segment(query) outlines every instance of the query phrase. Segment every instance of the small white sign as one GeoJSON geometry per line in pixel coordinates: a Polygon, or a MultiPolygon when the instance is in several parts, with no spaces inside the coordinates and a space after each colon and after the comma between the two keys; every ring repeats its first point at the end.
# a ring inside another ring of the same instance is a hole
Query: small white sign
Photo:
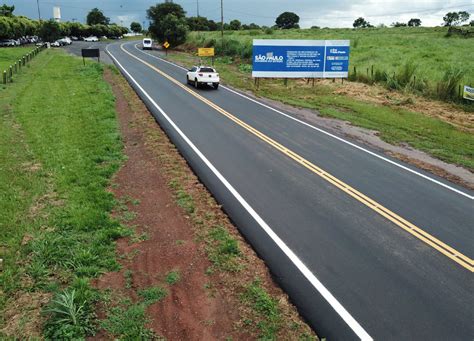
{"type": "Polygon", "coordinates": [[[463,98],[469,100],[474,101],[474,87],[464,86],[463,98]]]}

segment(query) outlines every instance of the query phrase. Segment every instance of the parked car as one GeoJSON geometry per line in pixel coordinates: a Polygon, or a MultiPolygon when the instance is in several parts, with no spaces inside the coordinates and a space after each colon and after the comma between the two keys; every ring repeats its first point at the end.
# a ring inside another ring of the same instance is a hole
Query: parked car
{"type": "Polygon", "coordinates": [[[220,81],[219,75],[214,68],[206,66],[193,66],[187,73],[187,84],[192,83],[198,89],[200,85],[205,84],[212,85],[217,91],[220,81]]]}
{"type": "Polygon", "coordinates": [[[50,44],[51,47],[59,47],[63,46],[59,40],[56,41],[50,44]]]}
{"type": "Polygon", "coordinates": [[[2,39],[4,40],[0,40],[0,47],[11,47],[15,46],[15,42],[13,40],[9,39],[2,39]]]}
{"type": "Polygon", "coordinates": [[[78,41],[79,39],[79,38],[75,36],[71,36],[71,40],[74,41],[78,41]]]}
{"type": "Polygon", "coordinates": [[[65,37],[59,40],[59,42],[63,45],[70,45],[72,44],[72,40],[68,37],[65,37]]]}
{"type": "Polygon", "coordinates": [[[100,40],[95,36],[89,36],[91,37],[84,38],[84,41],[89,42],[97,42],[100,40]]]}

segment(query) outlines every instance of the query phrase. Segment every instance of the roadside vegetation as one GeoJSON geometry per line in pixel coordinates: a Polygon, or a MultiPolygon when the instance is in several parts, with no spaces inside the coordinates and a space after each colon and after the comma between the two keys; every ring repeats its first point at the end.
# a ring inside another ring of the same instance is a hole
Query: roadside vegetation
{"type": "MultiPolygon", "coordinates": [[[[352,124],[379,132],[379,137],[386,142],[396,145],[408,144],[412,147],[426,152],[444,161],[462,166],[471,171],[474,171],[474,139],[472,121],[469,120],[470,113],[461,109],[472,110],[468,108],[452,107],[461,115],[462,126],[450,124],[447,120],[441,120],[407,108],[417,101],[417,97],[405,93],[405,99],[401,101],[390,98],[391,94],[388,92],[383,104],[357,98],[338,90],[338,84],[331,81],[318,81],[314,87],[304,79],[288,80],[286,86],[282,80],[265,79],[261,81],[259,89],[257,89],[251,76],[251,65],[244,63],[240,58],[222,57],[216,57],[215,65],[225,83],[237,88],[252,92],[258,96],[264,97],[299,107],[317,110],[324,116],[332,117],[351,122],[352,124]]],[[[198,63],[198,59],[191,53],[183,53],[177,52],[168,54],[167,58],[187,67],[198,63]]]]}
{"type": "MultiPolygon", "coordinates": [[[[426,28],[422,27],[394,27],[392,28],[344,29],[315,28],[311,29],[291,29],[281,30],[269,28],[265,29],[230,31],[224,31],[224,43],[222,44],[219,32],[190,32],[183,48],[187,51],[195,51],[197,47],[215,47],[217,55],[231,57],[233,62],[244,68],[251,68],[252,46],[252,39],[347,39],[351,40],[350,79],[367,83],[380,83],[391,89],[403,90],[442,100],[459,100],[459,85],[474,85],[474,60],[467,57],[472,49],[473,39],[454,35],[447,37],[449,27],[426,28]]],[[[474,31],[472,27],[464,29],[474,31]]]]}
{"type": "Polygon", "coordinates": [[[102,80],[102,65],[92,63],[82,66],[82,60],[68,56],[62,51],[46,50],[33,60],[29,69],[21,72],[14,83],[2,90],[0,98],[0,236],[0,256],[3,260],[0,281],[2,293],[0,300],[1,337],[38,337],[43,336],[53,339],[80,338],[93,334],[97,327],[94,305],[101,295],[90,286],[90,280],[104,272],[119,269],[115,253],[115,240],[129,234],[129,230],[110,217],[110,212],[115,204],[115,199],[107,190],[110,179],[123,161],[122,146],[115,117],[114,98],[109,86],[102,80]]]}
{"type": "MultiPolygon", "coordinates": [[[[3,73],[4,70],[6,70],[12,65],[16,62],[17,62],[25,55],[33,50],[34,48],[33,46],[30,46],[26,47],[1,48],[0,59],[0,73],[3,73]]],[[[0,74],[0,78],[4,76],[0,74]]]]}

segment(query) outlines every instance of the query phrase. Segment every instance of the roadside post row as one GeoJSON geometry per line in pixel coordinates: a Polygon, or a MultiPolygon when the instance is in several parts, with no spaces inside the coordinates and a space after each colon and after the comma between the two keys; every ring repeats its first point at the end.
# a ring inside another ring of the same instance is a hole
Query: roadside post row
{"type": "Polygon", "coordinates": [[[44,49],[44,46],[39,46],[41,47],[37,47],[29,53],[25,55],[20,59],[17,61],[12,65],[10,65],[8,69],[3,71],[2,83],[5,84],[13,82],[13,74],[18,72],[40,52],[44,49]]]}

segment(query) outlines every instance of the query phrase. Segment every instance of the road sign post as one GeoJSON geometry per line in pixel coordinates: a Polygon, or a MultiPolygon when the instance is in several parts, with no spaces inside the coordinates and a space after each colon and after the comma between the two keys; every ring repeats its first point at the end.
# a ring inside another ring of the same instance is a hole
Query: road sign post
{"type": "Polygon", "coordinates": [[[165,41],[163,45],[163,46],[165,50],[166,56],[168,55],[168,49],[170,46],[169,42],[167,41],[165,41]]]}
{"type": "Polygon", "coordinates": [[[198,48],[198,55],[200,58],[200,62],[202,57],[211,57],[212,65],[214,65],[215,48],[198,48]]]}
{"type": "Polygon", "coordinates": [[[100,50],[98,49],[82,49],[81,53],[83,58],[83,62],[85,66],[85,58],[98,58],[98,62],[100,62],[100,50]]]}

